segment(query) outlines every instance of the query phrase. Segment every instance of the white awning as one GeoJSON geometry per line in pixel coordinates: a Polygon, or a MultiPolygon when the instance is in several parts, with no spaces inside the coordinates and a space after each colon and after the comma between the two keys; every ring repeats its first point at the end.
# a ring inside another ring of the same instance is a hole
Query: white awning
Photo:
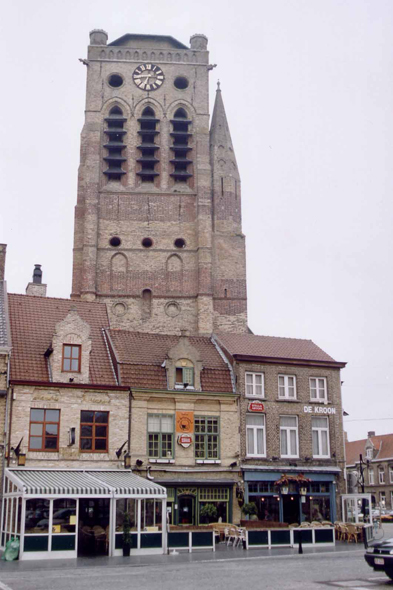
{"type": "MultiPolygon", "coordinates": [[[[89,496],[124,497],[138,497],[145,496],[163,498],[167,497],[166,488],[126,470],[81,470],[16,468],[5,470],[5,475],[16,487],[21,496],[65,496],[85,497],[89,496]]],[[[7,487],[5,496],[16,492],[7,487]]]]}

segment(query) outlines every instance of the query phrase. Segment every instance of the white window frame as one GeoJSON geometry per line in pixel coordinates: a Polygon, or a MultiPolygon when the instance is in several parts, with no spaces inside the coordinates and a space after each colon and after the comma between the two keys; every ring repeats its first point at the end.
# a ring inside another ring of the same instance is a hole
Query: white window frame
{"type": "Polygon", "coordinates": [[[294,375],[279,374],[278,377],[278,397],[279,399],[283,399],[296,400],[297,398],[296,380],[296,376],[294,375]],[[294,387],[294,396],[289,396],[289,387],[288,380],[289,378],[293,378],[294,382],[293,389],[294,387]],[[280,394],[280,382],[280,378],[284,378],[284,395],[280,394]]]}
{"type": "Polygon", "coordinates": [[[366,459],[372,460],[373,458],[373,449],[370,447],[371,448],[367,448],[366,453],[366,459]]]}
{"type": "Polygon", "coordinates": [[[369,485],[375,485],[375,475],[374,470],[373,468],[369,468],[368,475],[369,473],[369,485]]]}
{"type": "Polygon", "coordinates": [[[386,508],[386,495],[385,491],[380,491],[379,496],[380,504],[381,508],[386,508]],[[383,506],[382,504],[383,501],[383,506]]]}
{"type": "Polygon", "coordinates": [[[312,441],[313,439],[313,431],[316,431],[318,435],[318,443],[319,449],[322,449],[322,431],[325,431],[327,434],[327,453],[326,455],[320,454],[314,454],[314,448],[313,451],[313,458],[330,458],[330,446],[329,425],[329,421],[327,417],[323,417],[326,421],[326,427],[314,427],[313,424],[313,418],[321,418],[319,417],[312,417],[312,441]]]}
{"type": "MultiPolygon", "coordinates": [[[[393,466],[391,465],[389,465],[389,475],[390,483],[393,484],[393,466]]],[[[393,501],[392,503],[392,510],[393,508],[393,501]]]]}
{"type": "Polygon", "coordinates": [[[299,458],[299,427],[298,416],[288,415],[280,416],[280,457],[285,458],[299,458]],[[296,435],[296,442],[297,454],[282,454],[282,449],[281,438],[284,432],[287,439],[287,448],[290,448],[290,432],[295,429],[296,435]],[[296,428],[292,427],[281,426],[281,418],[287,418],[285,417],[296,418],[296,428]]]}
{"type": "Polygon", "coordinates": [[[385,472],[384,468],[380,468],[382,467],[378,468],[378,480],[380,485],[384,485],[385,483],[385,472]]]}
{"type": "Polygon", "coordinates": [[[310,400],[314,402],[326,402],[327,400],[327,379],[324,377],[310,377],[309,379],[310,393],[310,400]],[[319,395],[322,390],[319,385],[319,380],[322,380],[324,382],[323,389],[324,394],[323,396],[319,395]],[[315,390],[316,394],[315,398],[312,395],[312,391],[315,390]],[[315,381],[315,386],[312,386],[312,381],[315,381]]]}
{"type": "Polygon", "coordinates": [[[249,413],[246,416],[246,449],[247,457],[266,457],[266,418],[265,414],[256,414],[259,416],[263,416],[264,420],[263,422],[263,426],[257,425],[247,425],[247,416],[251,416],[253,414],[249,413]],[[263,444],[265,452],[263,454],[249,453],[248,444],[248,430],[253,430],[253,435],[254,449],[257,449],[257,430],[263,430],[263,444]]]}
{"type": "Polygon", "coordinates": [[[248,371],[246,372],[245,373],[245,397],[255,399],[253,398],[263,399],[265,398],[264,379],[264,373],[258,372],[252,372],[248,371]],[[261,377],[262,393],[257,395],[256,391],[256,376],[260,376],[261,377]],[[252,376],[252,388],[253,392],[252,394],[248,393],[247,392],[247,385],[251,385],[247,383],[247,378],[248,376],[252,376]]]}

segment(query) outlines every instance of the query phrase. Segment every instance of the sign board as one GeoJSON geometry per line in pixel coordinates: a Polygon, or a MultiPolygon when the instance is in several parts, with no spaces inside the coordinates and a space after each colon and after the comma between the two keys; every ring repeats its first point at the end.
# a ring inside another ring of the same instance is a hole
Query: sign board
{"type": "Polygon", "coordinates": [[[257,400],[249,402],[248,407],[248,411],[253,412],[263,412],[265,411],[264,404],[260,401],[255,401],[257,400]]]}
{"type": "Polygon", "coordinates": [[[304,413],[319,414],[336,414],[336,408],[325,406],[314,406],[308,405],[310,406],[304,406],[304,413]]]}
{"type": "Polygon", "coordinates": [[[182,412],[176,411],[176,432],[189,433],[194,433],[194,413],[187,411],[182,412]]]}
{"type": "Polygon", "coordinates": [[[191,435],[187,434],[180,434],[178,437],[178,444],[184,447],[184,448],[188,448],[192,443],[193,442],[192,437],[191,435]]]}

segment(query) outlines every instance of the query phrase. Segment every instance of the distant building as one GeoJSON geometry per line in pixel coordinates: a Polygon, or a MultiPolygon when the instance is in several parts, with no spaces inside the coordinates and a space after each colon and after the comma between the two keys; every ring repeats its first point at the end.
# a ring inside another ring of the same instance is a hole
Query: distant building
{"type": "Polygon", "coordinates": [[[379,506],[382,508],[393,510],[393,434],[380,435],[376,435],[374,431],[369,431],[366,439],[349,442],[347,441],[345,445],[346,453],[346,467],[350,493],[362,492],[362,485],[360,469],[360,455],[362,455],[363,463],[364,491],[371,494],[373,506],[379,506]]]}

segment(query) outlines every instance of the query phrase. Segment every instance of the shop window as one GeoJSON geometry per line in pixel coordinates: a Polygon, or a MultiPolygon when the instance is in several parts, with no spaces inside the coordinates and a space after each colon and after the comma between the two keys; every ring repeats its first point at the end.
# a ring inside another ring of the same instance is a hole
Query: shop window
{"type": "Polygon", "coordinates": [[[187,359],[181,359],[176,363],[175,388],[194,388],[194,367],[192,362],[187,359]]]}
{"type": "Polygon", "coordinates": [[[165,459],[172,459],[174,454],[173,444],[174,422],[174,415],[170,414],[169,415],[151,414],[148,417],[148,455],[150,458],[165,459]]]}
{"type": "Polygon", "coordinates": [[[116,532],[123,532],[124,515],[128,512],[130,519],[130,527],[131,531],[137,531],[137,500],[130,498],[116,499],[116,532]]]}
{"type": "Polygon", "coordinates": [[[385,472],[383,467],[379,467],[379,484],[385,484],[385,472]]]}
{"type": "Polygon", "coordinates": [[[76,500],[72,499],[56,499],[53,503],[52,534],[57,534],[76,533],[76,500]]]}
{"type": "Polygon", "coordinates": [[[160,531],[162,527],[162,500],[150,499],[143,499],[141,502],[141,530],[150,530],[151,532],[155,529],[160,531]]]}
{"type": "Polygon", "coordinates": [[[229,488],[201,488],[199,491],[199,500],[207,502],[220,501],[229,501],[229,488]]]}
{"type": "Polygon", "coordinates": [[[245,372],[246,392],[246,397],[257,397],[264,398],[264,377],[263,373],[259,373],[245,372]]]}
{"type": "Polygon", "coordinates": [[[64,372],[80,372],[81,368],[81,345],[63,344],[62,370],[64,372]]]}
{"type": "Polygon", "coordinates": [[[30,416],[29,451],[58,451],[59,445],[59,432],[60,410],[46,409],[31,409],[30,416]]]}
{"type": "Polygon", "coordinates": [[[26,500],[25,527],[25,534],[48,534],[49,532],[50,501],[45,499],[37,498],[26,500]]]}
{"type": "Polygon", "coordinates": [[[81,411],[80,449],[82,452],[99,452],[104,453],[108,452],[108,440],[109,412],[97,411],[81,411]]]}
{"type": "Polygon", "coordinates": [[[375,484],[374,473],[374,469],[370,468],[368,472],[369,474],[369,485],[373,485],[375,484]]]}
{"type": "Polygon", "coordinates": [[[310,378],[309,383],[310,381],[310,395],[311,401],[325,401],[327,398],[327,383],[326,378],[310,378]]]}
{"type": "Polygon", "coordinates": [[[288,375],[278,375],[278,394],[280,399],[296,399],[296,377],[288,375]]]}
{"type": "Polygon", "coordinates": [[[312,417],[312,434],[313,456],[315,458],[325,458],[330,457],[329,442],[329,425],[327,417],[312,417]]]}
{"type": "Polygon", "coordinates": [[[281,453],[281,457],[298,457],[298,423],[297,416],[280,416],[280,437],[281,453]]]}
{"type": "Polygon", "coordinates": [[[321,522],[325,520],[329,521],[331,520],[330,499],[329,497],[320,497],[316,498],[311,496],[306,498],[306,502],[302,505],[302,509],[303,515],[305,520],[309,522],[321,522]]]}
{"type": "Polygon", "coordinates": [[[247,445],[247,456],[258,457],[262,457],[266,456],[265,431],[265,415],[261,414],[247,414],[246,417],[247,445]]]}
{"type": "Polygon", "coordinates": [[[194,421],[195,435],[195,459],[219,459],[219,418],[209,417],[195,417],[194,421]]]}
{"type": "Polygon", "coordinates": [[[256,503],[257,507],[258,515],[258,520],[278,522],[280,521],[279,510],[279,498],[271,496],[260,497],[251,499],[256,503]]]}

